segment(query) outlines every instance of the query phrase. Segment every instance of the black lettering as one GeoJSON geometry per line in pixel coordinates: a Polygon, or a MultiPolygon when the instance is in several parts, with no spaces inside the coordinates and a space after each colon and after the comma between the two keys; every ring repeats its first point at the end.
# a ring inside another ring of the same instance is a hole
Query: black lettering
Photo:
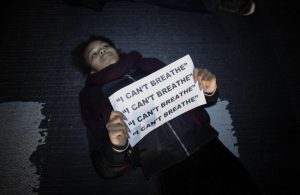
{"type": "Polygon", "coordinates": [[[161,121],[161,116],[157,117],[157,118],[146,125],[142,127],[141,126],[141,131],[143,131],[147,129],[152,126],[156,125],[157,121],[161,121]]]}
{"type": "Polygon", "coordinates": [[[133,135],[139,134],[139,131],[138,130],[134,132],[133,135]]]}
{"type": "Polygon", "coordinates": [[[137,102],[137,104],[134,104],[131,106],[132,110],[136,110],[141,107],[149,103],[150,100],[154,100],[154,94],[151,94],[151,95],[145,98],[146,99],[142,99],[142,100],[137,102]]]}
{"type": "Polygon", "coordinates": [[[156,84],[157,83],[153,80],[151,81],[150,82],[151,86],[155,86],[156,84]]]}
{"type": "Polygon", "coordinates": [[[161,97],[163,95],[161,91],[157,91],[156,93],[158,97],[161,97]]]}
{"type": "MultiPolygon", "coordinates": [[[[172,114],[183,107],[191,103],[196,101],[196,98],[199,96],[197,95],[194,96],[184,101],[170,109],[166,112],[164,113],[164,117],[166,117],[172,114]]],[[[176,96],[169,99],[164,103],[164,106],[174,101],[178,98],[179,98],[179,95],[176,95],[176,96]]]]}
{"type": "Polygon", "coordinates": [[[153,115],[154,115],[154,111],[156,111],[157,113],[158,109],[159,106],[157,106],[155,107],[154,108],[150,110],[145,113],[144,113],[141,115],[137,117],[137,121],[140,122],[148,118],[153,115]]]}
{"type": "Polygon", "coordinates": [[[135,96],[143,92],[145,87],[147,90],[148,88],[147,83],[137,88],[136,89],[131,91],[131,93],[126,93],[126,95],[125,95],[127,99],[131,99],[130,98],[135,96]]]}

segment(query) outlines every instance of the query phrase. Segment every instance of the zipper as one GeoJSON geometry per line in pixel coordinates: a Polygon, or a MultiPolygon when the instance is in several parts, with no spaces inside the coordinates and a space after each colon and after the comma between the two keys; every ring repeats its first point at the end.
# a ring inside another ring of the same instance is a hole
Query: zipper
{"type": "Polygon", "coordinates": [[[127,74],[124,75],[124,76],[131,80],[135,82],[136,81],[131,75],[127,74]]]}
{"type": "MultiPolygon", "coordinates": [[[[168,126],[169,127],[176,138],[185,152],[187,156],[190,156],[190,154],[185,146],[179,137],[170,123],[171,122],[166,122],[168,126]]],[[[131,80],[135,82],[136,81],[131,75],[127,74],[124,75],[124,76],[131,80]]]]}
{"type": "Polygon", "coordinates": [[[166,122],[169,127],[172,131],[172,132],[176,138],[179,142],[186,153],[187,156],[190,156],[190,154],[185,146],[177,134],[172,126],[169,122],[166,122]]]}

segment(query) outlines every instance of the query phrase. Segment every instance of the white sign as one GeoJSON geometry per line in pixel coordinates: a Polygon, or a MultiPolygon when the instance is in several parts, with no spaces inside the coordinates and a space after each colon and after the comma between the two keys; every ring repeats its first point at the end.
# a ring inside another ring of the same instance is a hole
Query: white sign
{"type": "Polygon", "coordinates": [[[201,105],[206,104],[206,102],[203,91],[199,88],[198,83],[194,81],[193,76],[194,65],[189,55],[187,55],[182,58],[131,84],[119,90],[110,96],[109,99],[114,110],[122,112],[127,118],[125,121],[129,129],[129,142],[132,147],[151,131],[179,115],[201,105]]]}

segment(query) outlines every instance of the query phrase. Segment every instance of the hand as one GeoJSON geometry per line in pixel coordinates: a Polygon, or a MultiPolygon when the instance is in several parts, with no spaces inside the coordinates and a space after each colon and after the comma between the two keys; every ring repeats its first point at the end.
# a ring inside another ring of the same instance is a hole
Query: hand
{"type": "Polygon", "coordinates": [[[117,111],[112,111],[108,122],[106,123],[106,127],[108,131],[109,137],[112,144],[120,146],[124,146],[126,144],[128,136],[127,127],[124,121],[123,120],[124,117],[122,113],[117,111]]]}
{"type": "Polygon", "coordinates": [[[195,81],[197,80],[200,86],[203,90],[204,92],[209,93],[213,93],[216,89],[217,88],[216,79],[215,75],[210,72],[206,69],[195,68],[193,74],[194,79],[195,81]]]}

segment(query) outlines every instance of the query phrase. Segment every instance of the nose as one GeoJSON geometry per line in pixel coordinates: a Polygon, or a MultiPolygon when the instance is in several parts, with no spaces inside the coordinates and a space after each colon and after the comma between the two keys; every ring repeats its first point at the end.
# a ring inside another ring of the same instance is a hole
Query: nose
{"type": "Polygon", "coordinates": [[[106,51],[105,49],[101,49],[100,53],[101,57],[106,51]]]}

